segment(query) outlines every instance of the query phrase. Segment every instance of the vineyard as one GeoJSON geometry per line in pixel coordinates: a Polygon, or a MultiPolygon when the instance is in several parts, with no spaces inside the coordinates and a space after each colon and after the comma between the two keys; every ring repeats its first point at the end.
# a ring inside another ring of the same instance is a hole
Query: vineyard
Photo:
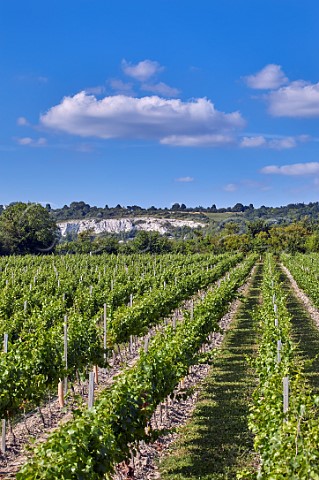
{"type": "Polygon", "coordinates": [[[284,255],[280,257],[237,254],[218,255],[198,254],[186,256],[181,254],[151,255],[99,255],[0,257],[0,334],[4,344],[0,354],[0,416],[2,423],[0,478],[35,479],[96,479],[161,478],[165,480],[211,478],[319,479],[319,387],[317,354],[319,346],[319,331],[314,322],[319,305],[319,255],[284,255]],[[205,438],[204,430],[195,425],[196,413],[200,407],[202,395],[207,399],[209,383],[212,394],[213,411],[204,414],[205,424],[211,429],[209,438],[201,443],[198,438],[205,438]],[[176,426],[180,431],[178,441],[165,447],[153,466],[146,452],[157,451],[176,426]],[[193,403],[183,423],[170,426],[170,411],[176,410],[181,417],[191,397],[193,403]],[[220,388],[218,374],[223,381],[232,370],[237,377],[229,397],[229,386],[220,388]],[[191,428],[196,438],[199,461],[195,459],[193,442],[187,440],[191,428]],[[30,448],[31,437],[36,437],[36,443],[30,448]],[[147,458],[141,471],[141,458],[147,458]],[[204,370],[203,377],[192,380],[204,370]],[[237,404],[242,406],[235,416],[237,404]]]}

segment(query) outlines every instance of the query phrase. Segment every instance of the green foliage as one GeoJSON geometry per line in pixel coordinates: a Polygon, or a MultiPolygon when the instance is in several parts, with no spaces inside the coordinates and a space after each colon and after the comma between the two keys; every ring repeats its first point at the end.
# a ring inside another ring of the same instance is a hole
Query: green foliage
{"type": "Polygon", "coordinates": [[[296,281],[301,288],[306,291],[318,309],[319,307],[319,291],[318,287],[319,271],[319,257],[316,253],[309,255],[300,254],[292,255],[283,254],[281,258],[285,266],[289,269],[293,276],[296,281]]]}
{"type": "Polygon", "coordinates": [[[215,267],[211,269],[203,270],[203,264],[189,272],[190,274],[181,279],[177,284],[173,284],[164,289],[161,287],[154,289],[147,295],[143,296],[140,302],[135,303],[132,308],[120,307],[114,314],[110,323],[110,334],[115,344],[129,341],[129,335],[140,335],[146,332],[149,327],[155,325],[162,318],[168,316],[171,311],[179,305],[182,300],[189,297],[194,294],[199,290],[205,288],[211,283],[219,278],[241,259],[242,255],[239,254],[234,256],[229,256],[217,263],[215,267]]]}
{"type": "Polygon", "coordinates": [[[10,344],[8,354],[0,353],[0,371],[6,372],[0,379],[0,417],[12,417],[23,408],[27,409],[39,404],[49,389],[55,388],[59,380],[67,375],[71,381],[77,372],[83,376],[92,365],[105,366],[101,317],[107,304],[108,347],[112,348],[114,344],[128,341],[130,335],[140,335],[167,315],[186,298],[215,279],[240,260],[241,255],[224,257],[194,255],[189,258],[179,255],[156,257],[145,255],[113,257],[107,255],[101,256],[78,255],[73,257],[34,257],[30,256],[2,258],[0,262],[0,335],[8,334],[10,344]],[[67,316],[68,366],[66,370],[63,358],[64,317],[67,316]],[[131,295],[135,295],[133,307],[127,306],[131,295]]]}
{"type": "Polygon", "coordinates": [[[132,252],[141,253],[146,253],[159,254],[169,252],[172,250],[171,241],[166,237],[154,231],[150,232],[145,231],[141,230],[137,234],[134,239],[130,243],[130,248],[132,252]]]}
{"type": "Polygon", "coordinates": [[[7,207],[0,216],[0,242],[4,253],[13,254],[39,253],[52,252],[58,239],[58,229],[55,222],[49,213],[47,209],[38,204],[18,202],[7,207]]]}
{"type": "Polygon", "coordinates": [[[239,267],[233,270],[228,281],[224,281],[220,286],[206,296],[205,300],[195,308],[193,318],[186,316],[185,321],[178,324],[175,330],[170,326],[153,337],[147,353],[142,351],[136,365],[125,371],[116,379],[112,389],[106,389],[100,396],[94,408],[81,414],[75,420],[64,425],[50,437],[47,443],[36,448],[34,457],[21,470],[17,475],[17,480],[46,479],[58,478],[62,480],[81,479],[101,479],[112,473],[114,465],[129,456],[130,446],[139,440],[149,440],[149,436],[145,428],[158,403],[171,393],[179,381],[186,375],[188,368],[195,360],[197,351],[210,332],[218,329],[217,322],[226,311],[230,302],[236,295],[236,290],[248,274],[255,260],[252,256],[239,267]]]}
{"type": "Polygon", "coordinates": [[[254,394],[254,400],[251,408],[250,427],[255,436],[255,449],[261,455],[260,467],[257,478],[278,479],[298,479],[305,478],[314,480],[319,478],[319,451],[318,447],[319,431],[319,422],[316,412],[319,398],[313,397],[310,389],[306,381],[302,362],[297,359],[295,348],[291,340],[291,331],[290,318],[286,306],[286,300],[279,282],[279,274],[273,259],[268,256],[264,275],[262,296],[263,302],[257,314],[261,344],[255,366],[259,379],[259,384],[254,394]],[[283,378],[289,376],[289,407],[287,412],[283,413],[283,378]],[[277,341],[282,341],[282,347],[280,353],[281,358],[278,362],[277,341]],[[274,322],[278,319],[278,325],[274,322]]]}

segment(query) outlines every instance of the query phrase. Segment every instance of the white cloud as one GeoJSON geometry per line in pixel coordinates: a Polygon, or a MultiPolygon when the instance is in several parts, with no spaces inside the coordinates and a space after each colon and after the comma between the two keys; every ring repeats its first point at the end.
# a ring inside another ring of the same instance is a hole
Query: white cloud
{"type": "Polygon", "coordinates": [[[24,146],[32,146],[34,147],[45,146],[47,142],[45,138],[41,137],[38,139],[33,139],[30,137],[22,137],[16,139],[18,144],[24,146]]]}
{"type": "Polygon", "coordinates": [[[17,141],[20,145],[29,145],[33,142],[32,138],[28,137],[24,137],[22,138],[18,138],[17,141]]]}
{"type": "Polygon", "coordinates": [[[176,179],[177,182],[188,183],[189,183],[194,181],[194,178],[189,176],[185,176],[187,177],[181,177],[176,179]]]}
{"type": "Polygon", "coordinates": [[[133,87],[132,83],[123,82],[122,80],[118,79],[111,79],[109,83],[110,83],[111,88],[118,94],[132,95],[133,93],[133,87]]]}
{"type": "Polygon", "coordinates": [[[319,117],[319,83],[315,84],[307,83],[303,81],[296,81],[269,94],[267,98],[269,102],[269,111],[273,116],[282,117],[295,117],[304,118],[319,117]]]}
{"type": "Polygon", "coordinates": [[[122,69],[125,74],[139,81],[144,82],[155,76],[157,73],[161,72],[164,68],[156,61],[146,60],[138,62],[140,63],[134,64],[128,62],[124,59],[122,62],[122,69]]]}
{"type": "Polygon", "coordinates": [[[309,141],[310,137],[306,135],[302,135],[294,137],[290,136],[284,137],[277,136],[265,138],[267,137],[260,135],[259,136],[243,137],[239,144],[241,148],[256,148],[260,147],[272,149],[279,150],[289,149],[297,147],[298,143],[303,143],[309,141]]]}
{"type": "Polygon", "coordinates": [[[105,91],[105,87],[103,86],[98,86],[94,87],[90,87],[85,89],[85,92],[88,94],[100,95],[104,93],[105,91]]]}
{"type": "Polygon", "coordinates": [[[38,82],[43,83],[47,83],[49,79],[47,78],[49,77],[43,76],[38,76],[37,78],[38,82]]]}
{"type": "Polygon", "coordinates": [[[16,78],[20,81],[24,82],[28,82],[44,84],[48,82],[49,81],[48,77],[42,75],[28,74],[21,74],[23,75],[18,75],[16,78]]]}
{"type": "Polygon", "coordinates": [[[247,189],[248,188],[254,190],[259,189],[257,190],[263,191],[267,191],[271,190],[272,187],[271,187],[265,183],[256,181],[257,180],[246,179],[241,182],[243,188],[247,189]]]}
{"type": "Polygon", "coordinates": [[[53,129],[84,137],[96,137],[106,139],[116,138],[157,140],[164,144],[192,146],[203,145],[217,145],[231,142],[232,138],[229,133],[244,126],[244,120],[239,112],[226,113],[216,110],[212,102],[205,98],[201,98],[186,102],[179,99],[164,99],[157,96],[149,96],[138,98],[121,95],[111,96],[99,100],[94,96],[82,92],[72,97],[65,97],[60,104],[53,107],[46,113],[40,117],[42,126],[53,129]]]}
{"type": "Polygon", "coordinates": [[[254,75],[252,75],[245,77],[246,84],[253,89],[275,89],[287,83],[288,83],[288,79],[282,70],[280,65],[270,64],[266,66],[261,70],[254,75]]]}
{"type": "Polygon", "coordinates": [[[29,124],[28,120],[24,117],[19,117],[17,120],[17,125],[22,126],[28,126],[29,124]]]}
{"type": "Polygon", "coordinates": [[[141,88],[142,90],[165,96],[166,97],[175,97],[179,95],[180,91],[177,89],[166,84],[162,82],[160,82],[156,84],[142,84],[141,88]]]}
{"type": "Polygon", "coordinates": [[[81,144],[80,144],[75,147],[75,150],[82,153],[92,153],[94,151],[94,147],[93,146],[89,144],[83,144],[85,143],[81,144]]]}
{"type": "Polygon", "coordinates": [[[174,146],[197,147],[213,147],[226,145],[231,144],[235,142],[234,138],[230,135],[220,134],[209,134],[201,135],[195,134],[197,135],[172,135],[162,138],[160,141],[161,144],[174,146]]]}
{"type": "Polygon", "coordinates": [[[280,150],[294,148],[298,145],[297,144],[296,139],[293,137],[286,137],[282,138],[276,138],[269,141],[269,148],[280,150]]]}
{"type": "Polygon", "coordinates": [[[240,143],[240,146],[244,148],[254,148],[258,147],[263,146],[266,144],[266,139],[262,136],[255,136],[253,137],[243,137],[240,143]]]}
{"type": "Polygon", "coordinates": [[[309,162],[307,163],[300,163],[288,165],[281,166],[273,165],[267,166],[261,169],[261,173],[266,174],[275,174],[291,176],[303,176],[310,175],[319,174],[319,162],[309,162]]]}
{"type": "Polygon", "coordinates": [[[230,192],[234,192],[239,190],[243,190],[247,191],[247,189],[252,190],[267,191],[272,190],[270,186],[264,183],[249,179],[244,179],[237,183],[230,183],[224,186],[224,191],[230,192]]]}
{"type": "Polygon", "coordinates": [[[238,189],[238,185],[237,185],[233,183],[228,183],[230,184],[225,185],[224,190],[228,192],[233,192],[237,190],[238,189]]]}

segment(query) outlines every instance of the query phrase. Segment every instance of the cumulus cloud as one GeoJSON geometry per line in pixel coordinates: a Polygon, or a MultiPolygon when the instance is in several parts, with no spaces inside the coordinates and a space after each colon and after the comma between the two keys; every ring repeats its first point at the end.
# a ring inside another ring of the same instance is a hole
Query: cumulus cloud
{"type": "Polygon", "coordinates": [[[296,81],[269,94],[268,98],[269,104],[269,111],[273,116],[282,117],[295,117],[304,118],[319,117],[319,83],[313,84],[307,83],[303,81],[296,81]]]}
{"type": "Polygon", "coordinates": [[[178,96],[180,92],[177,88],[172,87],[162,82],[160,82],[156,84],[142,84],[141,88],[142,90],[150,92],[167,97],[174,97],[178,96]]]}
{"type": "Polygon", "coordinates": [[[254,75],[244,77],[246,84],[253,89],[268,89],[273,91],[266,94],[264,97],[268,104],[268,110],[271,115],[277,117],[304,118],[314,118],[319,117],[319,83],[313,83],[300,80],[290,82],[282,70],[281,65],[269,64],[254,75]]]}
{"type": "Polygon", "coordinates": [[[187,183],[193,182],[194,180],[194,178],[189,176],[185,176],[187,177],[181,177],[176,179],[176,182],[187,183]]]}
{"type": "Polygon", "coordinates": [[[269,64],[261,70],[255,74],[245,77],[245,81],[248,86],[253,89],[276,89],[284,84],[288,83],[288,79],[285,75],[280,65],[273,64],[269,64]]]}
{"type": "Polygon", "coordinates": [[[166,99],[155,96],[149,96],[138,98],[121,95],[109,96],[99,100],[94,96],[81,92],[73,97],[65,97],[60,104],[53,107],[46,113],[39,118],[42,126],[53,129],[84,137],[96,137],[106,139],[117,138],[157,140],[164,144],[193,146],[202,145],[217,145],[231,142],[230,133],[244,126],[245,122],[239,112],[226,113],[216,110],[213,103],[204,97],[185,102],[179,99],[166,99]]]}
{"type": "Polygon", "coordinates": [[[319,162],[309,162],[307,163],[299,163],[287,165],[280,166],[274,165],[267,166],[261,169],[261,173],[266,174],[276,174],[290,176],[303,176],[310,175],[319,174],[319,162]]]}
{"type": "Polygon", "coordinates": [[[128,76],[133,78],[139,81],[144,82],[155,76],[159,72],[163,71],[164,68],[156,61],[146,60],[138,62],[140,63],[134,64],[128,62],[124,59],[122,62],[122,69],[124,73],[128,76]]]}

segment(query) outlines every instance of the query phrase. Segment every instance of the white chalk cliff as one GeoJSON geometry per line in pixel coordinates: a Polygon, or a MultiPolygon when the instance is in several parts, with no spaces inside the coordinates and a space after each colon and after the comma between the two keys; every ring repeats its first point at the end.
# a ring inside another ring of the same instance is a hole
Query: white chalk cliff
{"type": "Polygon", "coordinates": [[[151,217],[136,217],[134,218],[110,219],[105,219],[101,220],[97,219],[71,220],[58,223],[62,236],[66,236],[68,234],[77,234],[85,231],[92,230],[95,234],[108,233],[112,233],[131,232],[139,230],[152,231],[156,231],[163,235],[168,232],[173,228],[186,226],[193,229],[206,226],[205,224],[197,221],[172,219],[166,219],[151,217]]]}

